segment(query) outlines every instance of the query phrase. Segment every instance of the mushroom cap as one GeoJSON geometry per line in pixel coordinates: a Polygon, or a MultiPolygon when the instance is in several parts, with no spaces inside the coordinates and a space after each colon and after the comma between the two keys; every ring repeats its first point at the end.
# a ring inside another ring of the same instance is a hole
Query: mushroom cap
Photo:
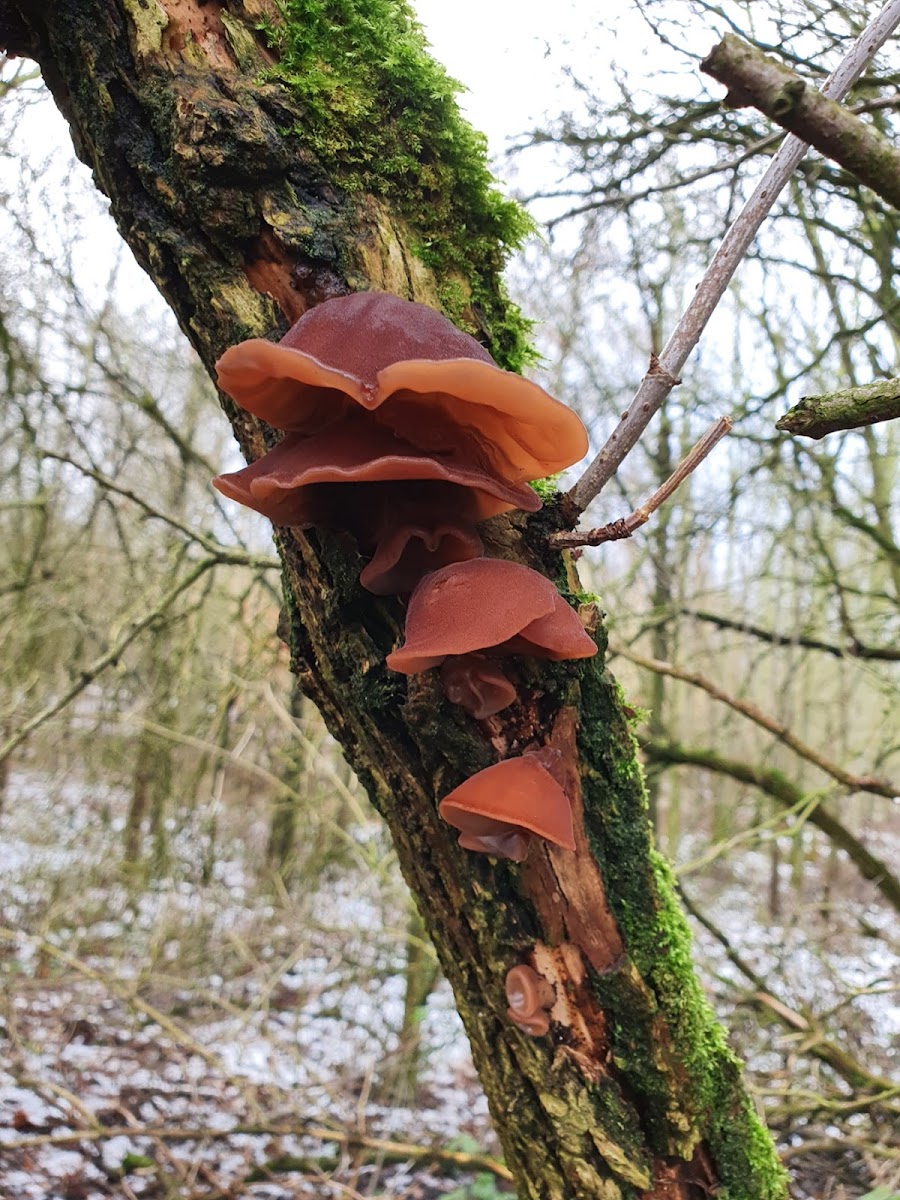
{"type": "Polygon", "coordinates": [[[535,492],[526,485],[501,480],[469,463],[461,453],[438,457],[419,450],[387,430],[356,415],[308,437],[288,433],[279,444],[248,467],[217,477],[212,483],[223,494],[269,517],[277,525],[304,527],[317,525],[348,530],[360,540],[363,549],[375,551],[360,577],[363,587],[380,595],[409,593],[426,573],[482,555],[484,549],[474,525],[488,517],[517,508],[533,511],[541,504],[535,492]]]}
{"type": "Polygon", "coordinates": [[[276,523],[301,525],[318,523],[314,516],[303,519],[304,503],[296,493],[323,484],[438,480],[471,490],[475,507],[470,518],[476,521],[517,509],[536,512],[541,500],[528,485],[509,483],[471,464],[461,454],[439,457],[427,453],[394,435],[390,430],[357,419],[332,426],[310,437],[287,433],[281,442],[248,467],[215,478],[213,484],[220,492],[271,517],[276,523]],[[290,522],[281,519],[287,511],[295,515],[290,522]]]}
{"type": "Polygon", "coordinates": [[[473,526],[465,522],[462,513],[457,513],[456,519],[441,522],[439,511],[431,517],[432,524],[423,523],[423,503],[419,500],[419,519],[405,518],[400,511],[394,517],[395,525],[390,520],[384,523],[372,558],[360,574],[360,582],[364,588],[378,595],[401,595],[409,593],[424,576],[451,563],[464,561],[479,557],[483,554],[483,543],[473,526]]]}
{"type": "Polygon", "coordinates": [[[514,1023],[533,1036],[544,1036],[550,1029],[549,1011],[555,1002],[555,989],[544,977],[527,965],[520,965],[510,969],[505,978],[505,990],[509,1007],[506,1013],[514,1023]]]}
{"type": "Polygon", "coordinates": [[[443,691],[449,701],[464,708],[475,718],[481,720],[493,715],[507,707],[515,701],[517,694],[514,686],[497,663],[477,653],[460,656],[449,656],[442,665],[440,674],[443,691]]]}
{"type": "MultiPolygon", "coordinates": [[[[547,759],[545,751],[530,751],[519,757],[507,759],[484,769],[468,779],[439,803],[440,816],[467,837],[488,838],[518,833],[534,834],[566,849],[575,850],[575,844],[571,808],[565,792],[544,764],[547,759]]],[[[528,843],[520,856],[506,855],[521,860],[528,843]]]]}
{"type": "Polygon", "coordinates": [[[505,560],[482,558],[465,563],[452,564],[423,578],[411,596],[406,616],[404,645],[387,656],[387,667],[406,674],[415,674],[440,664],[448,656],[492,649],[500,653],[520,653],[556,659],[586,657],[596,653],[596,645],[585,632],[576,612],[566,603],[549,580],[526,566],[505,560]]]}
{"type": "Polygon", "coordinates": [[[555,661],[593,657],[599,648],[586,631],[576,611],[557,592],[552,612],[533,621],[501,648],[503,653],[517,653],[545,658],[555,661]]]}
{"type": "Polygon", "coordinates": [[[312,308],[300,318],[277,345],[257,338],[227,349],[217,363],[219,385],[243,408],[277,428],[308,434],[338,420],[358,406],[423,449],[434,450],[466,442],[489,460],[493,470],[514,483],[547,476],[581,459],[589,447],[585,428],[576,414],[533,383],[498,367],[484,348],[434,309],[384,293],[370,292],[335,298],[312,308]]]}

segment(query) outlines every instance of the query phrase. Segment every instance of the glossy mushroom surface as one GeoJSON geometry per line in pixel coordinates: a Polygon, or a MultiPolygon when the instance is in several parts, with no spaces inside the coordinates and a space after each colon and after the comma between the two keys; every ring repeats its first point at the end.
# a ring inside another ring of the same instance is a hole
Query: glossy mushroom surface
{"type": "Polygon", "coordinates": [[[548,747],[492,765],[469,778],[440,802],[439,813],[443,819],[460,831],[459,843],[463,848],[520,861],[525,858],[531,838],[536,836],[569,850],[575,849],[571,809],[568,798],[554,775],[559,762],[559,754],[548,747]]]}
{"type": "Polygon", "coordinates": [[[576,611],[557,592],[553,610],[548,614],[533,621],[517,635],[498,648],[498,652],[523,654],[557,661],[590,657],[597,653],[597,645],[586,631],[576,611]]]}
{"type": "Polygon", "coordinates": [[[549,1012],[555,1001],[555,989],[544,977],[527,965],[520,965],[510,969],[505,978],[505,988],[508,1005],[507,1015],[519,1028],[533,1036],[545,1036],[549,1031],[550,1023],[549,1012]]]}
{"type": "Polygon", "coordinates": [[[596,645],[585,631],[576,611],[570,607],[549,580],[524,565],[503,560],[482,558],[468,562],[450,565],[423,578],[410,597],[406,619],[404,645],[387,656],[387,667],[406,674],[414,674],[442,664],[449,656],[465,656],[478,651],[500,655],[516,653],[555,659],[590,657],[598,651],[596,645]]]}
{"type": "Polygon", "coordinates": [[[356,419],[307,437],[290,434],[250,466],[217,477],[212,483],[218,490],[269,516],[268,503],[279,514],[292,500],[302,512],[302,497],[295,494],[316,485],[350,483],[436,480],[471,489],[473,502],[472,516],[476,521],[517,509],[536,511],[541,502],[532,488],[508,483],[478,468],[459,454],[442,458],[426,453],[388,431],[356,419]]]}
{"type": "Polygon", "coordinates": [[[514,484],[552,474],[581,459],[588,449],[587,435],[579,416],[526,379],[498,367],[484,348],[436,310],[385,293],[369,292],[331,299],[305,313],[277,345],[257,338],[227,349],[217,363],[219,386],[242,407],[276,428],[307,435],[337,423],[361,409],[373,414],[375,420],[425,450],[438,453],[465,446],[469,458],[514,484]]]}
{"type": "Polygon", "coordinates": [[[407,674],[414,674],[440,664],[449,655],[461,655],[494,647],[517,635],[534,621],[555,611],[557,592],[552,583],[542,575],[520,564],[497,559],[480,559],[448,566],[424,578],[412,594],[406,616],[404,645],[386,657],[388,668],[407,674]]]}
{"type": "Polygon", "coordinates": [[[308,437],[291,433],[252,465],[218,477],[212,482],[221,493],[269,517],[276,524],[305,528],[316,525],[350,531],[373,558],[360,575],[363,586],[381,595],[410,592],[424,575],[446,565],[480,556],[483,549],[475,524],[493,515],[515,509],[536,510],[541,501],[528,485],[509,483],[477,468],[458,453],[441,458],[425,453],[386,430],[357,417],[308,437]]]}
{"type": "Polygon", "coordinates": [[[408,595],[424,576],[449,564],[481,557],[484,547],[475,525],[480,520],[478,499],[471,491],[455,485],[435,481],[416,485],[408,483],[384,486],[377,520],[372,524],[376,534],[370,540],[372,558],[360,575],[360,582],[370,591],[383,595],[395,594],[408,595]]]}

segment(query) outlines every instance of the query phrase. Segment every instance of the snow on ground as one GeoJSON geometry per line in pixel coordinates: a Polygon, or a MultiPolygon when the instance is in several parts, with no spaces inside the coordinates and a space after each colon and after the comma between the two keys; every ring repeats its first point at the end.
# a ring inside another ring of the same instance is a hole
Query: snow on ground
{"type": "MultiPolygon", "coordinates": [[[[443,983],[430,995],[422,1025],[421,1069],[412,1095],[389,1083],[403,1012],[403,941],[408,909],[394,870],[336,872],[276,900],[257,884],[244,829],[220,830],[219,857],[205,882],[197,875],[195,834],[203,815],[172,832],[170,879],[138,888],[122,871],[118,846],[123,796],[21,771],[12,777],[0,823],[0,1045],[0,1196],[5,1200],[99,1200],[106,1197],[216,1197],[377,1196],[387,1199],[501,1196],[506,1186],[432,1162],[419,1163],[390,1150],[397,1143],[499,1153],[452,997],[443,983]],[[321,1128],[377,1140],[382,1148],[350,1149],[321,1137],[321,1128]],[[165,1139],[137,1131],[164,1127],[165,1139]]],[[[761,850],[749,849],[735,870],[722,865],[684,885],[736,950],[797,1013],[828,1015],[827,1033],[880,1075],[897,1069],[899,1027],[897,929],[869,886],[840,873],[825,901],[814,876],[784,887],[784,916],[766,924],[751,897],[765,895],[771,861],[761,850]]],[[[698,927],[698,952],[709,991],[749,1061],[750,1081],[767,1096],[786,1086],[826,1089],[797,1035],[751,1016],[748,985],[716,937],[698,927]]],[[[879,1182],[895,1185],[884,1162],[839,1144],[870,1118],[862,1112],[832,1125],[808,1118],[783,1123],[785,1145],[802,1149],[804,1137],[832,1138],[839,1147],[794,1160],[796,1197],[858,1197],[879,1182]]],[[[900,861],[900,846],[883,838],[880,851],[887,861],[900,861]]]]}

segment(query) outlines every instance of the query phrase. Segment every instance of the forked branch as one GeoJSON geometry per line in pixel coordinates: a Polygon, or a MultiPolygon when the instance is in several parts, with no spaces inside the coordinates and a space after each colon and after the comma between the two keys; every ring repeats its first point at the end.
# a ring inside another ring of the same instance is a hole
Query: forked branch
{"type": "MultiPolygon", "coordinates": [[[[809,147],[798,137],[789,134],[749,199],[724,238],[684,314],[659,357],[658,364],[646,374],[628,410],[604,446],[569,494],[574,506],[582,512],[614,475],[670,392],[739,264],[780,192],[809,147]]],[[[859,78],[870,61],[900,22],[900,0],[890,0],[853,45],[847,55],[823,86],[822,94],[834,100],[841,100],[859,78]]]]}
{"type": "Polygon", "coordinates": [[[629,537],[650,518],[709,454],[714,447],[732,428],[732,419],[723,416],[719,418],[693,447],[662,486],[644,503],[627,516],[595,529],[554,534],[547,540],[558,549],[569,549],[579,546],[596,546],[608,541],[619,540],[629,537]]]}

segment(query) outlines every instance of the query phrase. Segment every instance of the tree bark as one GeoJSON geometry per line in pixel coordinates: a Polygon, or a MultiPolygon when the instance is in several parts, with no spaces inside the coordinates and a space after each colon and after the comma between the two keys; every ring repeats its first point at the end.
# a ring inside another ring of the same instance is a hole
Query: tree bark
{"type": "Polygon", "coordinates": [[[729,90],[723,103],[730,107],[752,106],[836,162],[895,207],[900,207],[900,150],[874,128],[841,105],[818,92],[787,67],[733,34],[727,34],[700,65],[702,70],[727,86],[729,90]]]}
{"type": "Polygon", "coordinates": [[[900,380],[889,379],[825,394],[804,397],[776,422],[776,428],[785,432],[818,440],[832,432],[861,428],[877,423],[900,418],[900,380]]]}
{"type": "MultiPolygon", "coordinates": [[[[318,708],[391,829],[400,862],[456,997],[520,1200],[643,1197],[773,1200],[786,1196],[783,1173],[692,971],[689,936],[666,865],[652,849],[641,770],[621,693],[603,666],[604,633],[596,628],[601,654],[585,663],[540,664],[521,659],[518,704],[481,724],[446,703],[430,674],[406,679],[385,670],[384,658],[401,637],[401,605],[361,591],[356,548],[338,534],[277,529],[285,581],[285,631],[299,683],[318,708]],[[562,750],[576,822],[576,853],[535,844],[521,867],[462,852],[437,814],[436,801],[469,775],[499,759],[546,741],[562,750]],[[534,965],[556,988],[551,1035],[533,1040],[508,1022],[503,977],[523,961],[534,965]]],[[[276,337],[312,303],[369,286],[438,306],[479,337],[502,365],[516,367],[525,356],[524,325],[503,294],[499,273],[506,250],[527,225],[488,185],[481,141],[463,125],[399,0],[227,0],[0,0],[0,43],[36,57],[127,242],[168,300],[208,370],[225,347],[250,336],[276,337]],[[310,81],[353,61],[364,90],[318,106],[310,81]],[[348,58],[345,36],[356,20],[367,32],[348,58]],[[395,138],[393,159],[378,138],[395,138]]],[[[493,550],[544,570],[576,604],[579,585],[546,537],[568,524],[559,496],[531,519],[495,520],[488,534],[493,550]]],[[[223,397],[223,404],[248,459],[266,449],[263,428],[223,397]]]]}

